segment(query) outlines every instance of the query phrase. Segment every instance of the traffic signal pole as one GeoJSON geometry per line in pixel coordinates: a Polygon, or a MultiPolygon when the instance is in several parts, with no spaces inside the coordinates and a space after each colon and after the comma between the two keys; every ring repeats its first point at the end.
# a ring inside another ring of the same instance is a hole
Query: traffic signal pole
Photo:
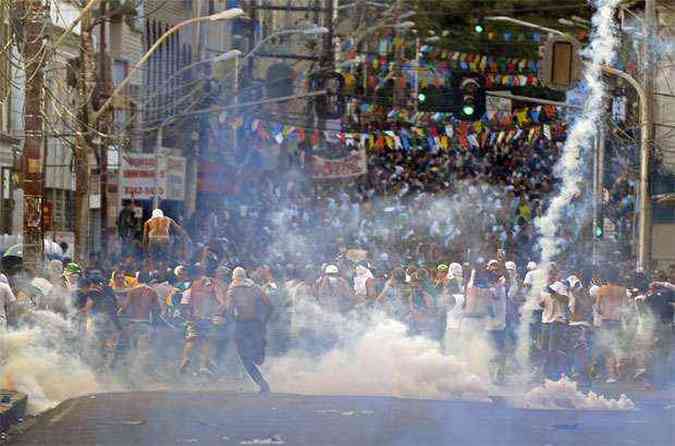
{"type": "MultiPolygon", "coordinates": [[[[648,272],[651,265],[651,194],[649,185],[651,153],[654,138],[653,99],[655,72],[656,67],[652,47],[656,41],[657,31],[656,0],[646,0],[644,25],[647,36],[643,47],[644,55],[643,60],[644,64],[642,84],[627,73],[606,65],[599,66],[605,74],[615,76],[624,80],[634,88],[639,98],[639,116],[641,132],[640,151],[640,175],[639,232],[637,270],[648,272]]],[[[579,44],[578,40],[564,32],[506,16],[485,17],[485,20],[507,22],[547,32],[564,37],[574,43],[579,44]]]]}
{"type": "Polygon", "coordinates": [[[656,5],[656,0],[645,0],[645,13],[643,33],[645,40],[643,44],[643,68],[642,79],[643,93],[640,99],[641,103],[641,135],[640,204],[639,238],[638,257],[638,269],[644,272],[649,272],[651,267],[652,229],[652,219],[650,179],[651,152],[654,140],[655,88],[656,69],[655,50],[656,40],[658,36],[657,27],[658,27],[656,5]]]}

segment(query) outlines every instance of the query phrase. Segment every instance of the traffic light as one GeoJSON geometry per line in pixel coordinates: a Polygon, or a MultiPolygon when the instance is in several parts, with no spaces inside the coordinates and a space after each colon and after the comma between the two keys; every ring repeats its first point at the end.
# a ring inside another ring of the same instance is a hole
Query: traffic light
{"type": "Polygon", "coordinates": [[[603,222],[600,222],[595,226],[594,231],[594,237],[597,239],[603,239],[604,237],[604,226],[603,222]]]}
{"type": "Polygon", "coordinates": [[[581,79],[581,74],[582,62],[579,53],[580,49],[576,43],[561,37],[552,37],[547,40],[542,48],[542,62],[540,66],[540,77],[544,85],[549,88],[555,90],[564,91],[573,88],[575,83],[581,79]]]}
{"type": "Polygon", "coordinates": [[[455,110],[457,100],[455,92],[452,88],[444,86],[437,86],[433,84],[420,88],[417,95],[418,110],[424,112],[451,112],[455,110]]]}
{"type": "Polygon", "coordinates": [[[314,99],[314,106],[317,116],[321,119],[338,119],[344,115],[346,105],[343,93],[345,82],[344,78],[340,73],[329,71],[320,71],[311,74],[309,78],[311,91],[315,91],[326,90],[326,94],[318,96],[314,99]]]}
{"type": "Polygon", "coordinates": [[[455,113],[456,117],[461,120],[470,121],[475,121],[480,120],[485,112],[486,104],[486,97],[481,77],[465,77],[460,79],[457,89],[458,93],[458,108],[455,113]]]}

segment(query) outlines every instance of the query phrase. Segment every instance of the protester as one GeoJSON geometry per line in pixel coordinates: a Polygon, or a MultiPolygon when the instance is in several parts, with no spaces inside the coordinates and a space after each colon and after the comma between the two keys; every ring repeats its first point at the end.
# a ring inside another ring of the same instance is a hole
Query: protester
{"type": "Polygon", "coordinates": [[[235,330],[235,339],[239,355],[245,369],[252,380],[259,386],[260,393],[270,393],[270,386],[263,376],[258,367],[264,362],[266,342],[265,337],[266,325],[273,311],[271,303],[263,290],[248,279],[246,270],[240,266],[233,270],[232,277],[232,282],[227,292],[227,301],[236,323],[235,330]]]}
{"type": "Polygon", "coordinates": [[[9,284],[7,277],[3,274],[0,273],[0,334],[4,334],[8,327],[8,315],[11,305],[17,300],[9,284]]]}
{"type": "Polygon", "coordinates": [[[622,315],[627,299],[627,289],[619,284],[619,279],[617,271],[613,270],[608,270],[605,278],[607,283],[599,288],[596,295],[596,308],[599,326],[598,331],[598,340],[605,356],[605,364],[607,376],[606,383],[611,384],[616,383],[619,377],[620,341],[622,326],[622,315]]]}
{"type": "Polygon", "coordinates": [[[540,305],[543,309],[542,318],[545,356],[544,371],[547,377],[554,379],[559,379],[561,375],[565,373],[566,369],[566,363],[564,343],[567,335],[568,313],[567,308],[569,304],[569,297],[567,288],[563,283],[558,281],[550,285],[542,295],[540,299],[540,305]]]}
{"type": "Polygon", "coordinates": [[[118,340],[123,328],[118,316],[118,302],[111,288],[106,285],[106,281],[101,272],[97,270],[92,270],[80,278],[78,292],[82,294],[83,305],[79,312],[86,318],[86,335],[91,342],[89,346],[90,361],[97,370],[108,371],[112,369],[115,364],[118,340]]]}
{"type": "Polygon", "coordinates": [[[348,283],[344,278],[339,276],[339,272],[337,266],[333,265],[327,265],[322,276],[318,280],[316,285],[317,293],[317,298],[324,311],[343,314],[352,309],[355,303],[355,297],[348,283]]]}
{"type": "Polygon", "coordinates": [[[199,346],[199,373],[205,375],[214,375],[216,366],[211,359],[211,354],[217,339],[225,334],[225,312],[227,308],[226,291],[220,284],[210,277],[212,271],[207,271],[206,266],[199,265],[194,278],[189,289],[184,292],[180,303],[184,310],[184,315],[187,319],[185,341],[182,359],[179,369],[182,373],[186,372],[191,362],[192,351],[199,346]]]}
{"type": "Polygon", "coordinates": [[[147,373],[155,366],[152,344],[155,325],[159,322],[159,315],[161,311],[160,299],[156,291],[146,283],[150,277],[141,273],[138,280],[138,284],[127,292],[125,297],[120,299],[118,295],[119,307],[118,313],[124,318],[129,345],[133,355],[132,362],[147,373]]]}
{"type": "Polygon", "coordinates": [[[183,240],[187,240],[187,234],[174,220],[164,215],[162,209],[155,209],[152,214],[152,218],[147,221],[144,226],[143,246],[146,251],[151,256],[158,259],[172,255],[170,251],[172,246],[177,246],[177,244],[171,236],[172,232],[179,235],[183,240]]]}

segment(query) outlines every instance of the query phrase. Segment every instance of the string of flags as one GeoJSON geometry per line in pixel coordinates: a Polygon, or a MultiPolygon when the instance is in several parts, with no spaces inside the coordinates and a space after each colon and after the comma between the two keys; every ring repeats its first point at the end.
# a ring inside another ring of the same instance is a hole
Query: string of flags
{"type": "Polygon", "coordinates": [[[370,151],[399,150],[409,151],[416,147],[432,152],[449,149],[457,146],[466,150],[497,146],[523,141],[531,144],[541,139],[545,141],[558,141],[564,138],[567,125],[557,120],[557,109],[553,106],[539,106],[508,112],[488,112],[482,120],[474,122],[458,121],[451,115],[443,113],[418,113],[414,118],[416,122],[403,125],[399,122],[395,127],[384,129],[372,129],[362,132],[308,130],[304,128],[263,121],[255,118],[239,119],[230,125],[244,128],[251,137],[255,137],[262,142],[280,144],[286,141],[303,142],[307,141],[312,147],[318,147],[323,139],[330,141],[337,141],[348,147],[363,147],[370,151]]]}
{"type": "MultiPolygon", "coordinates": [[[[543,40],[543,34],[538,32],[515,32],[510,31],[498,32],[493,30],[486,33],[487,39],[491,41],[516,42],[524,42],[541,43],[543,40]]],[[[410,47],[414,47],[415,43],[414,39],[407,40],[399,38],[392,34],[381,37],[377,42],[378,53],[384,55],[393,53],[395,49],[407,44],[410,47]]],[[[343,52],[350,52],[355,49],[354,38],[348,38],[341,41],[339,49],[343,52]]]]}

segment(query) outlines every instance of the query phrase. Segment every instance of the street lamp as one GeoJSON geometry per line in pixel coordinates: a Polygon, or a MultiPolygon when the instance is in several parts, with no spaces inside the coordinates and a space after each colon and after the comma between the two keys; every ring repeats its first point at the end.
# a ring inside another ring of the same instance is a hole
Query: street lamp
{"type": "Polygon", "coordinates": [[[159,38],[132,68],[127,75],[117,86],[103,105],[97,111],[93,113],[92,122],[96,122],[99,117],[109,108],[113,101],[114,97],[120,93],[135,73],[150,57],[168,37],[183,27],[196,23],[206,21],[210,21],[231,20],[245,15],[243,10],[239,8],[233,8],[214,14],[206,16],[195,17],[179,23],[171,28],[163,34],[159,38]]]}
{"type": "Polygon", "coordinates": [[[330,31],[326,27],[316,26],[308,28],[294,29],[282,30],[275,32],[267,36],[258,43],[242,60],[243,61],[255,53],[259,48],[270,40],[281,36],[286,35],[300,33],[308,35],[321,35],[326,34],[330,31]]]}
{"type": "MultiPolygon", "coordinates": [[[[364,4],[366,5],[384,9],[390,7],[390,5],[385,4],[372,1],[365,1],[364,4]]],[[[341,5],[337,7],[337,10],[342,10],[347,9],[354,8],[358,6],[358,3],[349,3],[351,4],[341,5]]]]}
{"type": "Polygon", "coordinates": [[[156,96],[162,94],[162,89],[175,78],[191,68],[201,64],[219,62],[228,60],[237,57],[240,64],[247,60],[250,57],[265,43],[274,38],[284,35],[300,33],[307,35],[319,35],[327,33],[328,29],[324,27],[314,26],[309,28],[282,30],[271,34],[257,44],[255,48],[247,53],[243,58],[241,51],[235,49],[214,57],[197,61],[181,69],[175,73],[168,79],[157,89],[158,91],[148,98],[146,100],[156,96]]]}
{"type": "MultiPolygon", "coordinates": [[[[631,85],[635,90],[639,98],[640,106],[640,121],[641,131],[640,154],[640,202],[638,254],[638,261],[639,269],[647,271],[649,266],[648,255],[650,248],[650,236],[649,217],[651,202],[649,186],[650,140],[650,134],[653,123],[647,91],[641,84],[628,73],[606,65],[601,65],[600,69],[607,74],[621,78],[631,85]]],[[[579,47],[581,46],[580,42],[575,38],[561,31],[505,16],[491,16],[483,18],[486,20],[507,22],[543,31],[564,37],[579,47]]]]}

